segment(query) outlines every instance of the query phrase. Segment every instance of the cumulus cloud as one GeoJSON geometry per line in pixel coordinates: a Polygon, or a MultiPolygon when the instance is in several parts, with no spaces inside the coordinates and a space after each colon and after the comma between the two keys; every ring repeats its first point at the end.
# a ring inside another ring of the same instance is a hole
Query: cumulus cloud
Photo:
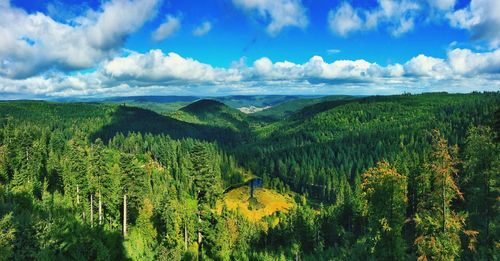
{"type": "Polygon", "coordinates": [[[73,19],[71,23],[61,23],[42,13],[36,13],[30,14],[23,10],[12,6],[9,2],[4,0],[0,5],[0,34],[2,39],[0,43],[0,75],[9,78],[26,78],[51,69],[68,70],[82,69],[93,67],[98,62],[108,57],[122,47],[128,35],[140,28],[147,20],[154,16],[158,0],[114,0],[107,2],[98,10],[89,9],[84,15],[73,19]]]}
{"type": "Polygon", "coordinates": [[[229,68],[218,68],[191,58],[187,58],[175,53],[164,53],[160,50],[152,50],[146,53],[131,52],[104,62],[94,72],[69,75],[58,72],[18,80],[0,77],[0,94],[19,94],[23,97],[42,96],[56,97],[61,96],[94,96],[160,94],[198,94],[285,93],[339,93],[346,92],[362,94],[434,91],[444,91],[460,92],[478,90],[498,91],[500,87],[500,50],[477,53],[470,50],[459,48],[448,51],[446,58],[436,58],[421,54],[402,64],[391,64],[384,66],[361,59],[357,60],[334,60],[330,62],[319,56],[314,56],[304,63],[296,63],[288,61],[273,61],[266,57],[255,60],[249,67],[242,61],[229,68]]]}
{"type": "Polygon", "coordinates": [[[443,59],[438,58],[430,57],[420,54],[410,60],[404,64],[404,69],[406,74],[410,76],[425,77],[431,77],[437,79],[443,79],[450,76],[452,71],[448,63],[443,59]]]}
{"type": "Polygon", "coordinates": [[[285,27],[293,27],[306,28],[309,22],[306,13],[306,8],[302,5],[301,0],[233,0],[233,3],[238,7],[246,11],[251,14],[257,14],[260,18],[265,20],[268,24],[266,30],[270,35],[275,36],[285,27]]]}
{"type": "Polygon", "coordinates": [[[461,9],[455,10],[456,0],[430,0],[424,1],[402,0],[377,0],[377,7],[368,9],[354,7],[347,1],[342,2],[335,8],[329,11],[328,18],[328,26],[333,33],[344,37],[355,32],[373,30],[379,28],[384,28],[393,36],[397,37],[412,30],[415,26],[415,21],[435,22],[448,21],[452,27],[464,29],[470,31],[473,40],[479,40],[486,41],[492,49],[500,47],[500,22],[500,1],[496,0],[471,0],[470,3],[461,9]]]}
{"type": "Polygon", "coordinates": [[[465,29],[470,31],[474,40],[483,40],[488,41],[491,46],[495,48],[500,46],[500,1],[496,0],[472,0],[469,5],[464,8],[448,14],[448,18],[450,19],[450,24],[455,27],[465,29]]]}
{"type": "Polygon", "coordinates": [[[328,23],[331,31],[341,36],[345,36],[352,32],[363,30],[369,30],[377,28],[381,24],[394,36],[398,36],[413,29],[414,25],[414,21],[417,17],[418,11],[422,8],[419,4],[415,2],[407,0],[378,0],[378,5],[375,9],[369,10],[365,10],[354,8],[347,2],[341,3],[339,7],[334,10],[330,10],[328,17],[328,23]]]}
{"type": "Polygon", "coordinates": [[[165,55],[161,50],[152,50],[145,54],[133,53],[126,57],[119,57],[112,60],[104,66],[104,72],[111,77],[122,80],[127,80],[131,79],[136,80],[154,82],[167,82],[176,80],[193,81],[215,81],[216,71],[212,66],[198,62],[190,58],[184,58],[175,53],[169,53],[165,55]]]}
{"type": "Polygon", "coordinates": [[[363,27],[363,22],[360,17],[357,10],[354,10],[350,4],[344,1],[337,10],[330,10],[328,14],[328,21],[329,27],[331,31],[342,36],[346,36],[348,33],[359,30],[363,27]]]}
{"type": "Polygon", "coordinates": [[[123,44],[127,36],[134,32],[142,26],[144,22],[155,16],[155,9],[159,0],[114,0],[104,4],[100,12],[89,10],[86,16],[79,18],[77,21],[87,28],[87,33],[89,38],[89,42],[95,47],[107,50],[114,48],[123,44]]]}
{"type": "Polygon", "coordinates": [[[450,66],[455,73],[462,75],[492,74],[500,74],[500,49],[491,52],[479,53],[475,53],[468,49],[455,49],[448,52],[448,59],[450,66]]]}
{"type": "Polygon", "coordinates": [[[212,24],[210,22],[206,21],[204,22],[193,30],[193,32],[192,32],[194,36],[202,36],[208,33],[212,28],[212,24]]]}
{"type": "Polygon", "coordinates": [[[163,40],[171,36],[176,32],[180,30],[181,26],[181,18],[170,15],[166,15],[165,20],[152,34],[152,38],[153,40],[158,42],[163,40]]]}

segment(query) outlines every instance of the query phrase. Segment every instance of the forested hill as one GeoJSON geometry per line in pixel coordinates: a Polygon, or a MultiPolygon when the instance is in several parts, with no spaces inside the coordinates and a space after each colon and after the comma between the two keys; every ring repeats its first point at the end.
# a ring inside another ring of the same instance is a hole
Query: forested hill
{"type": "Polygon", "coordinates": [[[428,93],[430,94],[369,97],[354,99],[328,101],[312,105],[297,112],[284,120],[270,124],[257,130],[258,141],[247,146],[242,146],[237,149],[238,158],[246,159],[241,162],[255,172],[280,178],[288,183],[294,189],[322,199],[334,200],[335,188],[339,178],[347,178],[352,182],[360,177],[361,173],[381,160],[397,161],[407,172],[413,167],[419,166],[430,147],[429,135],[431,130],[438,128],[451,144],[462,145],[468,128],[481,125],[494,126],[495,115],[500,103],[499,93],[478,94],[462,94],[428,93]]]}
{"type": "Polygon", "coordinates": [[[37,101],[0,101],[0,260],[323,260],[499,260],[500,225],[499,190],[500,158],[500,92],[461,94],[433,93],[417,95],[376,96],[366,97],[337,96],[289,101],[254,115],[247,115],[216,100],[198,100],[176,111],[161,114],[145,109],[120,104],[80,103],[60,103],[37,101]],[[246,195],[248,180],[256,177],[263,187],[258,196],[246,195]]]}
{"type": "Polygon", "coordinates": [[[245,132],[249,131],[250,125],[252,121],[247,115],[216,100],[202,99],[186,106],[182,108],[179,111],[168,114],[187,121],[198,122],[207,125],[213,126],[226,127],[230,128],[236,131],[241,131],[245,132]]]}
{"type": "Polygon", "coordinates": [[[329,101],[356,99],[356,96],[338,95],[334,95],[332,96],[309,98],[295,99],[283,102],[273,106],[271,108],[260,111],[252,114],[251,116],[261,120],[267,121],[271,121],[282,120],[299,111],[306,107],[320,103],[323,103],[329,101]]]}

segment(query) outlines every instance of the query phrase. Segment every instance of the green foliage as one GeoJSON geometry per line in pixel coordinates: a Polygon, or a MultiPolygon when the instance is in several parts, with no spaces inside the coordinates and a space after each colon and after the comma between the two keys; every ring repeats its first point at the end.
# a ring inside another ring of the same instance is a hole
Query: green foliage
{"type": "Polygon", "coordinates": [[[466,216],[462,213],[458,213],[451,208],[452,200],[464,198],[455,181],[458,171],[456,167],[457,163],[457,147],[449,147],[446,141],[437,130],[433,132],[433,148],[430,162],[426,164],[422,178],[429,180],[424,184],[429,184],[426,193],[421,194],[419,208],[415,217],[417,236],[415,243],[419,260],[453,260],[460,255],[460,233],[463,232],[466,216]]]}
{"type": "Polygon", "coordinates": [[[5,215],[0,219],[0,260],[8,260],[12,258],[14,254],[13,248],[14,244],[15,234],[15,228],[13,222],[13,212],[5,215]]]}
{"type": "Polygon", "coordinates": [[[254,113],[250,116],[263,120],[268,121],[273,121],[280,120],[284,119],[305,108],[311,106],[315,104],[322,103],[327,101],[331,101],[347,99],[355,99],[351,96],[337,95],[333,95],[335,96],[330,96],[318,98],[308,98],[296,99],[280,103],[268,109],[263,110],[259,112],[254,113]]]}
{"type": "Polygon", "coordinates": [[[194,260],[330,260],[413,259],[417,257],[442,260],[458,259],[485,260],[497,258],[499,235],[498,176],[500,165],[497,128],[500,97],[498,93],[448,94],[433,94],[366,97],[349,97],[337,96],[283,103],[291,97],[228,97],[229,102],[269,105],[281,104],[259,116],[246,115],[219,102],[208,100],[198,101],[176,112],[163,115],[144,109],[114,104],[37,102],[33,101],[0,102],[0,258],[12,260],[194,260]],[[241,213],[230,211],[221,203],[223,189],[239,185],[252,178],[261,178],[265,187],[281,192],[295,191],[297,207],[267,216],[260,220],[247,220],[241,213]],[[128,236],[122,237],[124,193],[128,199],[128,236]],[[433,129],[440,129],[433,140],[426,134],[433,129]],[[461,150],[448,146],[447,142],[461,146],[461,150]],[[461,157],[464,165],[457,164],[461,157]]]}
{"type": "Polygon", "coordinates": [[[406,177],[400,174],[386,162],[378,162],[376,167],[368,169],[363,176],[364,180],[362,185],[365,199],[367,200],[367,206],[368,226],[370,241],[372,241],[374,258],[382,260],[400,260],[404,259],[404,242],[402,236],[402,230],[405,219],[405,213],[407,201],[406,194],[407,184],[406,177]]]}
{"type": "Polygon", "coordinates": [[[155,260],[155,253],[157,232],[152,222],[153,212],[153,206],[151,202],[147,197],[143,201],[142,207],[139,213],[135,226],[131,229],[130,234],[125,243],[125,247],[128,254],[133,260],[155,260]]]}
{"type": "Polygon", "coordinates": [[[495,244],[500,238],[500,230],[498,226],[500,225],[500,207],[498,199],[500,195],[499,177],[500,173],[500,149],[499,144],[495,141],[495,135],[489,127],[471,127],[468,131],[468,135],[465,141],[464,162],[464,171],[463,184],[466,197],[465,203],[466,208],[469,212],[468,223],[470,228],[479,232],[477,240],[477,247],[471,246],[472,253],[470,253],[473,259],[487,259],[494,260],[500,258],[495,250],[495,244]]]}

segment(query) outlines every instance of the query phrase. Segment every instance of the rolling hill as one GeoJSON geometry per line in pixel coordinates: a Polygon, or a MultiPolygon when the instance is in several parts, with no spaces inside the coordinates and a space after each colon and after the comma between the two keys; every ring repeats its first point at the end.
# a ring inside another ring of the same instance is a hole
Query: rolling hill
{"type": "Polygon", "coordinates": [[[219,101],[207,99],[202,99],[181,108],[177,111],[166,114],[173,118],[186,122],[206,125],[227,128],[239,132],[249,132],[250,128],[254,121],[245,114],[236,109],[230,107],[219,101]]]}

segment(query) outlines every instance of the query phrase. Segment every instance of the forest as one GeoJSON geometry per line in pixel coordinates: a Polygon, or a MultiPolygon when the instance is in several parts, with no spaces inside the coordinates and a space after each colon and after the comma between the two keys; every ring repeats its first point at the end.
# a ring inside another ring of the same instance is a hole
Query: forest
{"type": "Polygon", "coordinates": [[[143,109],[123,101],[104,102],[0,101],[0,260],[500,260],[500,92],[475,92],[467,94],[432,93],[358,97],[354,96],[334,96],[283,101],[269,109],[248,115],[224,103],[224,99],[203,99],[185,103],[170,110],[153,111],[147,108],[165,108],[160,103],[143,109]]]}

